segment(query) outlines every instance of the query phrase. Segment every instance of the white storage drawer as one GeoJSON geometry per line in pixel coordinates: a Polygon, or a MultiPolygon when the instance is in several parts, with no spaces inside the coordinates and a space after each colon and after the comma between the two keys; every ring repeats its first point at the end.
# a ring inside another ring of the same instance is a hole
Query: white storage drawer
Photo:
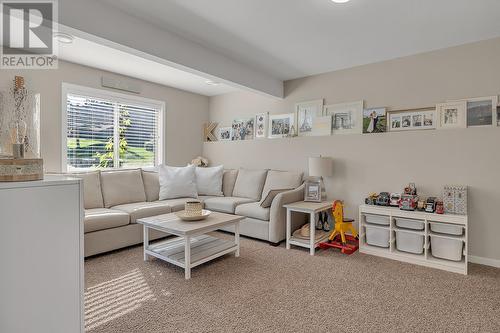
{"type": "Polygon", "coordinates": [[[417,254],[422,254],[424,249],[424,235],[408,232],[400,231],[396,231],[396,246],[397,250],[417,254]]]}
{"type": "Polygon", "coordinates": [[[441,223],[435,222],[431,222],[430,225],[431,231],[438,233],[454,235],[462,235],[463,233],[463,226],[459,226],[441,223]]]}
{"type": "Polygon", "coordinates": [[[431,235],[431,252],[432,256],[439,258],[455,261],[459,261],[462,259],[463,245],[463,241],[459,239],[455,239],[442,237],[433,235],[431,235]]]}
{"type": "Polygon", "coordinates": [[[364,214],[365,219],[366,223],[370,224],[374,224],[379,225],[389,226],[390,224],[389,216],[380,215],[372,214],[364,214]]]}
{"type": "Polygon", "coordinates": [[[381,247],[388,248],[389,246],[390,233],[388,229],[381,228],[377,227],[366,226],[366,242],[367,244],[376,246],[381,247]]]}
{"type": "Polygon", "coordinates": [[[425,226],[424,221],[420,220],[412,219],[405,218],[395,217],[395,222],[397,227],[415,230],[424,230],[425,226]]]}

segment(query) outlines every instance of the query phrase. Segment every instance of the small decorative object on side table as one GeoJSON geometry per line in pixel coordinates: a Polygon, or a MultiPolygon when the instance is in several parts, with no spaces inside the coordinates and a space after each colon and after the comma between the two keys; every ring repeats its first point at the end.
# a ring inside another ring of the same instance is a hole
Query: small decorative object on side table
{"type": "Polygon", "coordinates": [[[317,248],[320,243],[328,238],[329,232],[321,231],[315,229],[317,214],[331,209],[331,202],[327,201],[319,202],[312,202],[300,201],[284,205],[287,210],[286,229],[286,248],[290,249],[291,245],[303,247],[310,249],[310,255],[314,255],[316,246],[317,248]],[[292,227],[291,223],[292,219],[292,212],[296,212],[309,214],[310,218],[309,225],[309,230],[310,234],[308,239],[300,238],[292,236],[292,227]],[[315,235],[318,232],[319,236],[315,235]]]}
{"type": "Polygon", "coordinates": [[[305,182],[305,188],[304,201],[309,202],[321,202],[321,182],[319,181],[311,181],[309,180],[305,182]]]}
{"type": "MultiPolygon", "coordinates": [[[[320,157],[310,157],[308,161],[309,177],[314,179],[310,180],[319,181],[320,183],[320,200],[305,200],[308,201],[312,201],[317,202],[326,200],[326,190],[324,184],[323,177],[331,177],[333,173],[333,163],[331,158],[319,156],[320,157]]],[[[307,183],[306,185],[306,195],[307,193],[307,183]]]]}

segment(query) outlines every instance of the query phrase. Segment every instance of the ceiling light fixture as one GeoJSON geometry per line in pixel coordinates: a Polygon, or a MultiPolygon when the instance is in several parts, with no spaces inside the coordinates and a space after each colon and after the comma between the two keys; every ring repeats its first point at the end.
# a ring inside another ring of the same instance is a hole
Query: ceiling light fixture
{"type": "Polygon", "coordinates": [[[338,3],[346,3],[350,1],[351,0],[332,0],[333,2],[338,3]]]}
{"type": "Polygon", "coordinates": [[[71,35],[61,32],[58,32],[54,33],[54,38],[59,42],[63,44],[72,44],[74,40],[74,37],[71,35]]]}
{"type": "Polygon", "coordinates": [[[220,84],[220,83],[215,81],[209,80],[205,81],[205,82],[207,85],[216,86],[220,84]]]}

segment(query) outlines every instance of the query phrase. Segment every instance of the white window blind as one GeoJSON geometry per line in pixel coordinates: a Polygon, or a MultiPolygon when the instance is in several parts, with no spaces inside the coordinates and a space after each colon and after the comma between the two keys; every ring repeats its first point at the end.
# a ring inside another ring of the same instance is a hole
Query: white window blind
{"type": "Polygon", "coordinates": [[[159,160],[159,142],[160,108],[138,102],[130,103],[115,99],[89,96],[67,93],[67,138],[66,157],[68,169],[146,167],[155,166],[159,160]]]}

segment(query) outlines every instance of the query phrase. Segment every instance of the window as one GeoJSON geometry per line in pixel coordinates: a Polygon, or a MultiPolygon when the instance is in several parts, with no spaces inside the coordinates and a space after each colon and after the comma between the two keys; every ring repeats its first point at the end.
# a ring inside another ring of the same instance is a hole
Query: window
{"type": "Polygon", "coordinates": [[[161,142],[164,104],[161,102],[149,100],[132,96],[70,85],[64,85],[63,90],[63,99],[65,114],[65,135],[63,147],[63,170],[69,170],[95,168],[118,168],[151,167],[161,163],[161,142]]]}

